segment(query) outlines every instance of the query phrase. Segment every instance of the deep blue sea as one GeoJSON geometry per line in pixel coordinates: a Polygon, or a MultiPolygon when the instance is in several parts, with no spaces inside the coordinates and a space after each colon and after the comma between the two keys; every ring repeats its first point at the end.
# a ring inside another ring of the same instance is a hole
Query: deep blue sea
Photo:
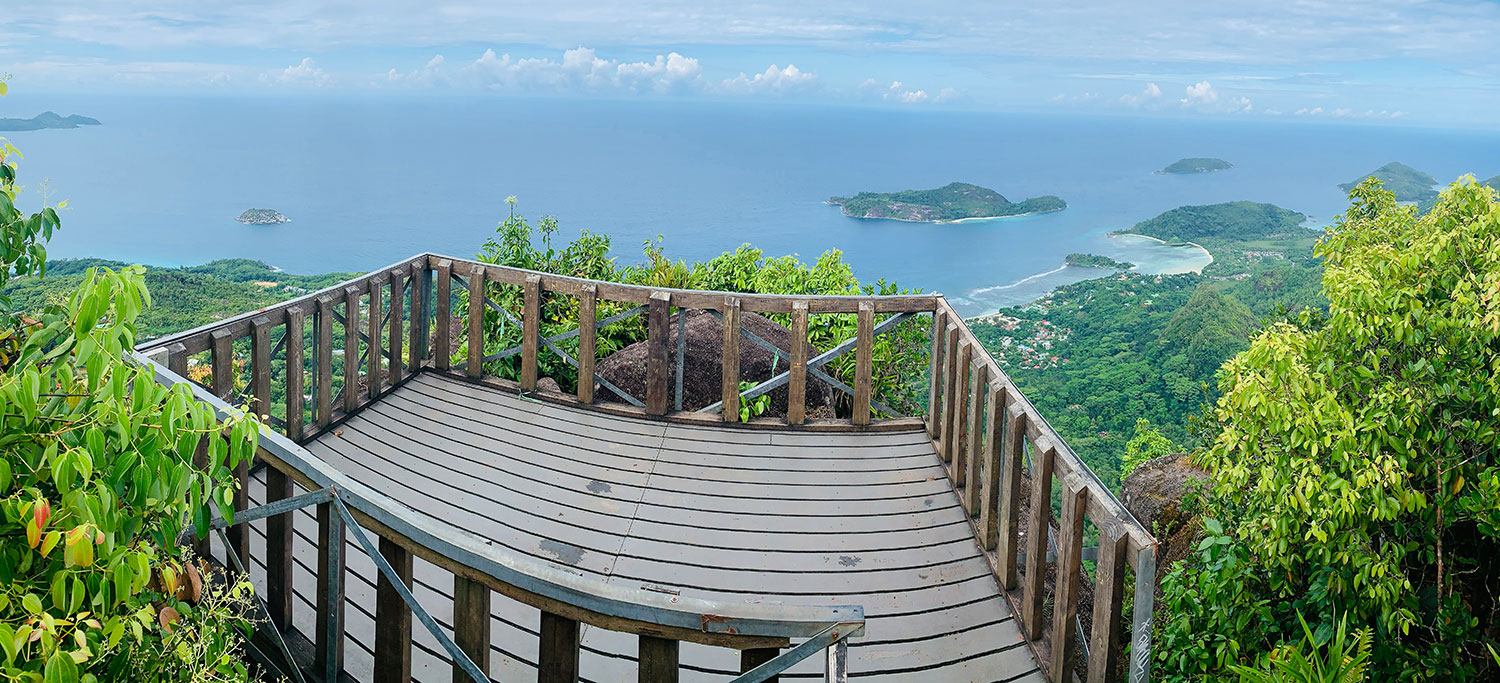
{"type": "MultiPolygon", "coordinates": [[[[1311,215],[1311,226],[1327,224],[1346,204],[1338,185],[1395,159],[1447,181],[1469,172],[1483,178],[1500,173],[1500,132],[1230,120],[1077,117],[683,101],[540,100],[493,97],[224,97],[13,94],[0,101],[0,116],[31,116],[44,110],[95,116],[103,126],[6,134],[23,152],[21,182],[71,202],[49,251],[53,257],[96,256],[162,265],[189,265],[227,257],[253,257],[295,273],[372,269],[424,250],[471,255],[506,213],[504,198],[514,195],[526,216],[556,215],[566,237],[584,228],[609,234],[621,262],[639,261],[641,241],[661,235],[672,258],[703,259],[748,242],[774,255],[795,253],[810,261],[827,249],[840,249],[862,279],[882,278],[951,296],[968,315],[1028,301],[1056,286],[1100,273],[1061,265],[1067,252],[1114,255],[1156,271],[1192,266],[1197,252],[1105,236],[1179,205],[1239,200],[1269,201],[1311,215]],[[1014,201],[1045,193],[1062,196],[1070,208],[1043,216],[954,224],[919,224],[851,219],[823,202],[831,195],[939,186],[959,180],[996,189],[1014,201]],[[1189,156],[1223,157],[1237,166],[1228,172],[1184,176],[1152,174],[1170,162],[1189,156]],[[250,227],[232,219],[251,206],[280,210],[292,223],[250,227]]],[[[34,208],[41,196],[32,192],[22,205],[34,208]]]]}

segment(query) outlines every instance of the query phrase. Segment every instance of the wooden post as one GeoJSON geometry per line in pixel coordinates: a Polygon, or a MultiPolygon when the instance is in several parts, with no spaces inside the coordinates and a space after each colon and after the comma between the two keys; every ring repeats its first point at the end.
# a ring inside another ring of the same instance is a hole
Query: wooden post
{"type": "Polygon", "coordinates": [[[180,377],[186,380],[188,375],[187,364],[188,357],[185,345],[179,343],[175,343],[168,346],[168,357],[167,362],[169,370],[180,377]]]}
{"type": "Polygon", "coordinates": [[[409,264],[409,292],[410,310],[408,318],[409,337],[408,352],[410,361],[407,366],[409,372],[415,372],[421,367],[421,363],[427,356],[428,325],[426,304],[429,293],[428,281],[427,260],[425,256],[409,264]]]}
{"type": "Polygon", "coordinates": [[[958,360],[955,397],[956,411],[951,451],[950,473],[954,486],[962,490],[966,482],[967,464],[969,457],[968,439],[970,423],[970,398],[972,387],[972,364],[973,346],[965,340],[960,345],[958,360]]]}
{"type": "Polygon", "coordinates": [[[638,683],[677,683],[679,675],[678,653],[679,649],[678,641],[641,634],[638,641],[638,683]]]}
{"type": "Polygon", "coordinates": [[[383,370],[384,356],[382,338],[384,334],[383,327],[383,307],[382,296],[385,276],[373,276],[369,281],[369,318],[367,340],[368,352],[368,385],[370,401],[376,399],[381,392],[385,376],[383,370]]]}
{"type": "MultiPolygon", "coordinates": [[[[491,633],[491,591],[486,585],[455,574],[453,615],[454,621],[454,640],[456,644],[480,669],[488,675],[491,633]]],[[[472,679],[461,667],[454,665],[452,683],[472,683],[472,679]]]]}
{"type": "Polygon", "coordinates": [[[1128,536],[1122,529],[1098,525],[1100,529],[1092,615],[1092,624],[1087,671],[1087,683],[1103,683],[1114,678],[1113,673],[1118,665],[1121,648],[1123,595],[1128,536]]]}
{"type": "Polygon", "coordinates": [[[272,323],[267,316],[262,315],[251,319],[251,391],[253,407],[252,412],[262,418],[264,423],[269,425],[271,386],[271,333],[272,323]]]}
{"type": "MultiPolygon", "coordinates": [[[[279,629],[284,632],[292,627],[293,605],[294,594],[293,589],[293,511],[267,517],[266,523],[266,563],[267,583],[266,600],[271,621],[279,629]]],[[[266,502],[270,503],[292,497],[294,484],[288,475],[275,467],[269,465],[265,470],[266,502]]]]}
{"type": "MultiPolygon", "coordinates": [[[[201,472],[207,472],[209,467],[208,442],[210,438],[216,438],[212,435],[202,435],[197,439],[194,451],[193,460],[193,467],[201,472]]],[[[211,536],[196,537],[193,545],[194,553],[205,560],[211,558],[211,536]]]]}
{"type": "MultiPolygon", "coordinates": [[[[741,673],[745,673],[764,663],[768,662],[780,654],[780,650],[776,648],[754,648],[741,650],[741,673]]],[[[774,676],[766,679],[766,683],[776,683],[780,680],[779,676],[774,676]]]]}
{"type": "Polygon", "coordinates": [[[404,271],[397,269],[390,272],[391,289],[389,335],[390,371],[390,383],[393,388],[401,382],[405,373],[403,353],[403,317],[406,312],[404,288],[404,271]]]}
{"type": "MultiPolygon", "coordinates": [[[[739,386],[740,374],[740,300],[732,296],[725,296],[722,323],[721,384],[721,417],[724,422],[735,422],[739,420],[740,392],[739,386]]],[[[685,311],[679,311],[679,315],[685,315],[685,311]]]]}
{"type": "Polygon", "coordinates": [[[325,681],[336,681],[342,668],[344,635],[343,630],[344,590],[345,577],[343,552],[345,548],[345,531],[341,515],[330,502],[317,505],[318,532],[317,567],[315,654],[316,668],[325,681]]]}
{"type": "MultiPolygon", "coordinates": [[[[412,669],[412,612],[383,572],[377,572],[374,656],[374,683],[409,683],[412,669]]],[[[408,550],[393,540],[379,537],[379,551],[408,589],[412,587],[413,557],[408,550]]]]}
{"type": "Polygon", "coordinates": [[[472,267],[468,284],[469,289],[467,361],[467,375],[472,378],[482,377],[484,351],[485,271],[482,266],[476,265],[472,267]]]}
{"type": "Polygon", "coordinates": [[[994,550],[997,546],[999,524],[1002,475],[1004,459],[1005,425],[1009,415],[1005,405],[1007,395],[1004,387],[991,384],[986,386],[989,393],[986,403],[987,434],[984,452],[985,462],[980,510],[981,540],[985,551],[994,550]]]}
{"type": "Polygon", "coordinates": [[[579,317],[578,372],[577,399],[585,405],[593,403],[594,395],[596,353],[596,311],[597,293],[595,284],[583,285],[579,297],[580,312],[579,317]]]}
{"type": "Polygon", "coordinates": [[[1132,618],[1131,660],[1128,666],[1128,683],[1148,683],[1152,650],[1152,626],[1154,610],[1154,596],[1157,544],[1153,543],[1138,550],[1134,569],[1136,584],[1132,618]]]}
{"type": "Polygon", "coordinates": [[[332,370],[331,366],[332,350],[332,325],[333,301],[331,296],[323,295],[317,299],[315,311],[315,360],[316,420],[319,427],[326,427],[332,420],[331,399],[332,370]]]}
{"type": "Polygon", "coordinates": [[[538,377],[538,360],[540,341],[540,275],[532,274],[526,277],[523,288],[523,299],[520,383],[522,392],[530,392],[535,390],[538,377]]]}
{"type": "Polygon", "coordinates": [[[929,401],[927,407],[927,429],[930,437],[935,440],[940,439],[942,426],[941,420],[943,399],[942,388],[942,379],[945,366],[943,359],[943,352],[946,346],[946,312],[940,309],[932,311],[933,327],[931,335],[929,390],[929,401]]]}
{"type": "Polygon", "coordinates": [[[359,287],[351,286],[345,288],[344,345],[343,365],[344,369],[343,408],[346,414],[354,413],[359,404],[358,380],[360,375],[359,351],[360,347],[360,300],[362,293],[359,287]]]}
{"type": "Polygon", "coordinates": [[[808,360],[808,322],[809,307],[807,301],[794,301],[792,305],[791,346],[789,364],[787,423],[800,426],[805,420],[807,364],[808,360]]]}
{"type": "Polygon", "coordinates": [[[981,462],[984,470],[993,469],[993,461],[987,461],[982,450],[983,442],[982,438],[986,425],[983,410],[983,405],[988,393],[988,366],[980,363],[974,370],[968,400],[968,440],[966,449],[964,501],[971,517],[978,517],[980,508],[981,462]]]}
{"type": "Polygon", "coordinates": [[[668,313],[671,295],[667,292],[655,291],[650,296],[647,315],[648,323],[646,390],[646,413],[650,415],[666,415],[668,403],[669,355],[668,345],[669,333],[669,320],[668,313]]]}
{"type": "Polygon", "coordinates": [[[1044,452],[1034,454],[1032,466],[1031,495],[1027,536],[1027,549],[1023,614],[1024,627],[1029,640],[1039,639],[1043,630],[1041,619],[1044,596],[1046,565],[1051,514],[1051,497],[1055,452],[1051,447],[1044,452]]]}
{"type": "Polygon", "coordinates": [[[1051,671],[1055,679],[1071,679],[1067,673],[1071,667],[1072,650],[1077,646],[1077,630],[1074,623],[1078,609],[1080,576],[1082,572],[1081,557],[1083,527],[1089,491],[1082,477],[1075,471],[1064,480],[1057,562],[1057,577],[1054,597],[1051,654],[1051,671]]]}
{"type": "Polygon", "coordinates": [[[1019,523],[1020,513],[1020,486],[1024,461],[1025,435],[1028,417],[1014,403],[1006,414],[1013,413],[1006,429],[1005,447],[1000,469],[1001,485],[999,496],[998,544],[997,549],[1002,584],[1006,590],[1016,589],[1018,582],[1019,523]]]}
{"type": "Polygon", "coordinates": [[[288,438],[295,442],[300,442],[304,434],[304,348],[305,311],[298,306],[288,307],[285,337],[286,399],[286,428],[288,438]]]}
{"type": "Polygon", "coordinates": [[[228,402],[233,392],[235,376],[233,366],[233,337],[228,329],[218,329],[211,332],[211,351],[212,391],[214,395],[228,402]]]}
{"type": "Polygon", "coordinates": [[[957,380],[959,332],[956,324],[949,322],[946,335],[946,346],[943,356],[944,365],[942,422],[941,455],[944,462],[952,463],[956,430],[957,395],[956,388],[957,380]]]}
{"type": "Polygon", "coordinates": [[[873,365],[873,341],[874,311],[873,304],[867,300],[861,300],[858,305],[856,340],[856,371],[851,419],[854,425],[869,425],[871,418],[871,404],[873,365]]]}
{"type": "Polygon", "coordinates": [[[580,639],[580,625],[578,621],[542,611],[541,615],[538,662],[538,683],[576,683],[579,679],[580,639]]]}
{"type": "Polygon", "coordinates": [[[452,350],[451,341],[451,331],[452,261],[448,259],[440,259],[436,265],[435,286],[436,292],[434,301],[435,317],[435,331],[434,366],[440,370],[450,369],[452,350]]]}

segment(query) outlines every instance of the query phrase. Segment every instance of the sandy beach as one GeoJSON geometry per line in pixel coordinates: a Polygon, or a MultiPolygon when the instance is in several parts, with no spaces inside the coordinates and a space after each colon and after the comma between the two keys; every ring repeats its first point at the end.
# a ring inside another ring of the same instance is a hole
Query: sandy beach
{"type": "Polygon", "coordinates": [[[1152,241],[1167,246],[1191,246],[1201,251],[1206,260],[1203,264],[1193,267],[1165,268],[1158,272],[1164,274],[1201,273],[1204,268],[1213,263],[1214,257],[1207,249],[1197,243],[1191,242],[1170,243],[1155,237],[1133,233],[1109,234],[1110,239],[1133,238],[1139,238],[1152,241]]]}

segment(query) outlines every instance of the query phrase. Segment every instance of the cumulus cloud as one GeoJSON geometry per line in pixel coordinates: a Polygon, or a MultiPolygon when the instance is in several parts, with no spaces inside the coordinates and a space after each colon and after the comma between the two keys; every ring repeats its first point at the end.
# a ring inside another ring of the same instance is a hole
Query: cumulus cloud
{"type": "Polygon", "coordinates": [[[1162,95],[1162,91],[1156,83],[1152,82],[1147,84],[1140,94],[1128,94],[1120,96],[1120,102],[1127,106],[1138,107],[1151,101],[1159,99],[1162,95]]]}
{"type": "Polygon", "coordinates": [[[1253,110],[1253,105],[1250,99],[1242,96],[1226,97],[1213,87],[1209,81],[1203,80],[1185,88],[1185,96],[1178,101],[1183,106],[1205,112],[1226,113],[1245,113],[1253,110]]]}
{"type": "Polygon", "coordinates": [[[1209,105],[1217,102],[1219,98],[1219,94],[1207,80],[1186,87],[1186,96],[1179,101],[1184,105],[1209,105]]]}
{"type": "Polygon", "coordinates": [[[724,80],[719,86],[720,91],[736,94],[784,94],[811,89],[817,85],[817,76],[810,72],[799,70],[794,64],[790,64],[783,70],[773,63],[765,72],[749,76],[742,72],[736,77],[724,80]]]}
{"type": "Polygon", "coordinates": [[[437,54],[428,61],[422,68],[415,71],[403,74],[393,68],[386,73],[386,82],[429,87],[446,84],[448,81],[448,77],[443,68],[446,62],[445,56],[437,54]]]}
{"type": "Polygon", "coordinates": [[[290,66],[277,72],[267,72],[262,74],[260,79],[264,82],[285,85],[307,87],[321,87],[329,84],[330,78],[325,71],[318,67],[310,57],[306,57],[298,64],[290,66]]]}
{"type": "Polygon", "coordinates": [[[859,90],[868,97],[874,96],[883,101],[911,104],[930,102],[944,102],[954,100],[958,95],[958,91],[951,88],[945,88],[939,91],[937,96],[930,95],[925,89],[916,89],[910,88],[900,81],[892,81],[887,85],[872,78],[864,81],[859,90]]]}

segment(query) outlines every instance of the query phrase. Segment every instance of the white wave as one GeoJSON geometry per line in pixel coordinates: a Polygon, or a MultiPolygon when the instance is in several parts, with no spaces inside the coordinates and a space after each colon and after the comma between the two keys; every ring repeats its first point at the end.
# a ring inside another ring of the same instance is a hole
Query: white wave
{"type": "Polygon", "coordinates": [[[1010,284],[976,289],[968,293],[968,296],[973,297],[981,296],[987,293],[1010,289],[1018,287],[1028,282],[1061,272],[1068,268],[1067,264],[1052,270],[1036,274],[1010,284]]]}

